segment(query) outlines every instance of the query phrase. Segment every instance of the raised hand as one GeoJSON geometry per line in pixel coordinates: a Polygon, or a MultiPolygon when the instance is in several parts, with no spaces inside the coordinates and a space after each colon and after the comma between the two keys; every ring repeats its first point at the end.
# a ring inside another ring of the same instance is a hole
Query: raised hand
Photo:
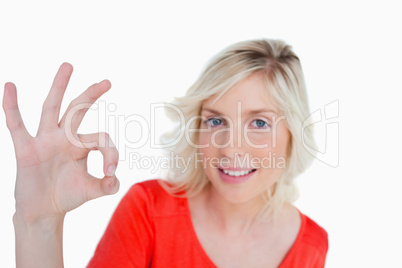
{"type": "Polygon", "coordinates": [[[13,140],[17,162],[17,174],[15,191],[16,207],[16,214],[25,221],[32,223],[43,219],[64,218],[65,213],[79,206],[89,200],[105,195],[117,193],[120,184],[114,174],[118,161],[118,151],[106,133],[100,133],[83,135],[77,134],[77,130],[88,108],[103,94],[110,89],[111,85],[109,81],[105,80],[91,86],[78,97],[70,103],[69,107],[59,122],[59,116],[62,99],[73,70],[71,64],[65,63],[60,66],[48,95],[44,103],[40,123],[36,137],[30,136],[25,127],[18,108],[15,84],[7,83],[4,91],[3,106],[6,116],[6,121],[13,140]],[[99,150],[103,156],[103,169],[105,177],[101,179],[91,176],[87,171],[87,158],[90,150],[99,150]]]}

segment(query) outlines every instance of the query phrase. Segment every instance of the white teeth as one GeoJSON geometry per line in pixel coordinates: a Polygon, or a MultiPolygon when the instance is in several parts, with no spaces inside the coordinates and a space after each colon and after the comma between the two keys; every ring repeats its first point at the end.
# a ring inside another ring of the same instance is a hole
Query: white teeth
{"type": "Polygon", "coordinates": [[[234,171],[226,170],[222,170],[224,173],[230,176],[236,176],[234,177],[243,176],[251,172],[253,170],[243,171],[245,170],[241,171],[234,171]]]}

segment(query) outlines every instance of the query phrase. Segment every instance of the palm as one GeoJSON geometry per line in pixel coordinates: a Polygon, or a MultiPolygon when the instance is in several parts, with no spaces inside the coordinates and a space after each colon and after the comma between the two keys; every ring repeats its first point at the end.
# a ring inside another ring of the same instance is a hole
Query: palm
{"type": "Polygon", "coordinates": [[[118,184],[114,174],[107,174],[108,168],[117,164],[118,156],[117,151],[106,134],[101,135],[97,134],[80,135],[75,133],[85,114],[86,108],[74,111],[74,107],[83,103],[91,104],[111,87],[107,80],[93,85],[71,103],[62,119],[58,121],[59,112],[62,98],[72,71],[70,64],[63,64],[56,76],[50,92],[44,104],[41,120],[37,136],[32,138],[24,128],[17,104],[15,87],[12,83],[6,85],[3,103],[7,121],[14,143],[17,161],[17,177],[15,194],[17,209],[21,210],[25,215],[34,219],[51,215],[62,215],[89,200],[103,195],[115,193],[118,189],[118,184]],[[104,156],[104,172],[106,176],[100,180],[87,173],[87,156],[91,150],[100,150],[104,156]],[[75,116],[70,117],[73,111],[75,116]],[[104,146],[106,141],[108,146],[104,146]]]}
{"type": "Polygon", "coordinates": [[[66,212],[78,206],[89,199],[85,197],[86,184],[86,169],[85,165],[87,152],[74,148],[63,139],[63,134],[59,131],[55,131],[43,137],[35,137],[26,142],[22,152],[16,151],[18,164],[17,173],[16,198],[17,202],[23,200],[31,206],[30,210],[37,208],[43,208],[45,204],[53,204],[50,208],[60,212],[66,212]]]}

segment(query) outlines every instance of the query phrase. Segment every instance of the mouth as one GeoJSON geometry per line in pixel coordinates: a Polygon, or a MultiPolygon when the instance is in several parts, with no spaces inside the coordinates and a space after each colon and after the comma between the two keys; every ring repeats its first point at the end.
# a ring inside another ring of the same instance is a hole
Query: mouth
{"type": "Polygon", "coordinates": [[[218,168],[219,173],[220,177],[224,182],[233,184],[237,183],[241,183],[247,181],[257,170],[258,169],[240,170],[236,170],[224,169],[218,168]]]}

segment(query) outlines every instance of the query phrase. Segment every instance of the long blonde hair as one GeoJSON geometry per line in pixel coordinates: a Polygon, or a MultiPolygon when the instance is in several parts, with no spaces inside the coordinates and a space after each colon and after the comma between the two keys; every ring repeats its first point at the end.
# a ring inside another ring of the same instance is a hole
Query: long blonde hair
{"type": "Polygon", "coordinates": [[[280,40],[263,39],[239,42],[223,50],[212,59],[195,83],[191,86],[183,97],[177,98],[170,104],[178,109],[166,109],[166,113],[169,118],[178,123],[175,129],[162,137],[162,143],[168,144],[173,140],[179,140],[165,150],[168,156],[179,156],[187,161],[187,168],[173,163],[175,159],[171,158],[170,170],[165,176],[170,185],[168,189],[173,195],[186,190],[186,196],[193,196],[200,192],[210,183],[198,158],[198,149],[188,143],[188,137],[193,141],[198,141],[198,133],[188,129],[197,129],[200,125],[200,111],[202,102],[212,96],[221,96],[251,74],[258,72],[264,75],[268,92],[276,107],[280,108],[280,113],[285,116],[288,128],[291,134],[290,144],[286,168],[272,193],[268,188],[266,196],[267,204],[264,211],[269,213],[278,211],[283,203],[292,202],[299,196],[293,180],[296,176],[304,171],[311,163],[313,156],[303,147],[303,141],[310,146],[315,146],[312,128],[304,129],[302,140],[302,125],[310,115],[303,73],[299,59],[292,50],[290,46],[280,40]],[[183,124],[183,122],[191,122],[191,124],[183,124]]]}

